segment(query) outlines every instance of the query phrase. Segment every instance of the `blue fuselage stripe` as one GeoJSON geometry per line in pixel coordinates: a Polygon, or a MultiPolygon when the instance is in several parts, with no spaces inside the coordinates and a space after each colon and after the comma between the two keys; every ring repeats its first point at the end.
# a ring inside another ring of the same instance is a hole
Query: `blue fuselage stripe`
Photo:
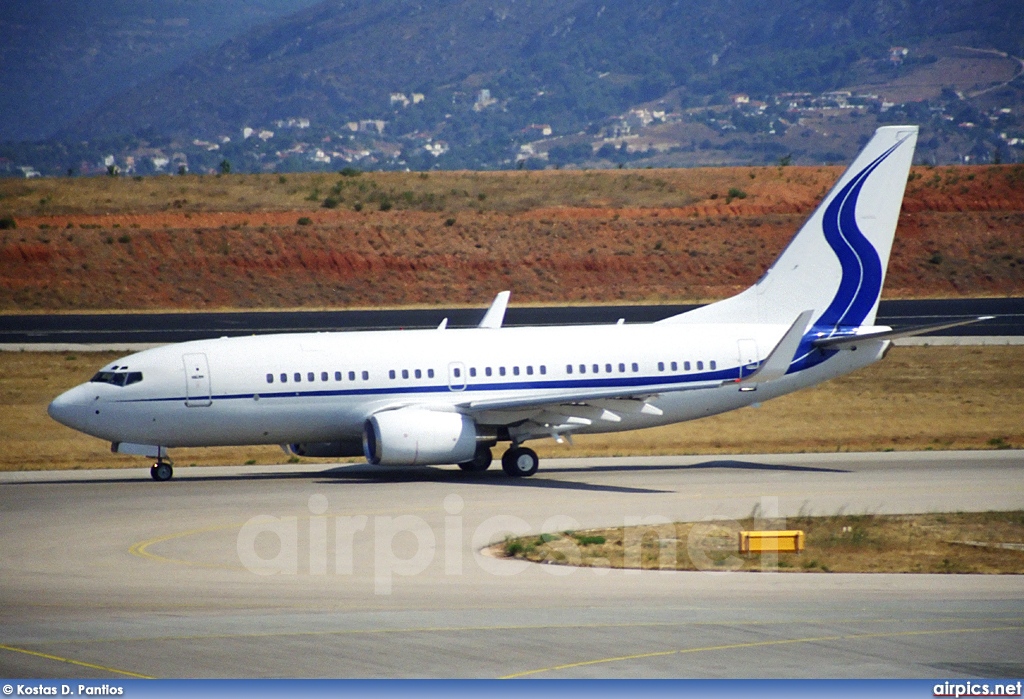
{"type": "Polygon", "coordinates": [[[375,396],[418,394],[453,394],[473,392],[600,389],[611,388],[634,388],[640,391],[656,386],[669,390],[703,382],[724,381],[740,378],[738,367],[696,374],[670,374],[654,376],[620,378],[525,381],[494,383],[476,383],[453,389],[444,384],[344,389],[332,389],[225,394],[206,396],[176,396],[118,401],[126,403],[149,403],[195,401],[200,400],[234,400],[269,399],[322,397],[375,396]]]}

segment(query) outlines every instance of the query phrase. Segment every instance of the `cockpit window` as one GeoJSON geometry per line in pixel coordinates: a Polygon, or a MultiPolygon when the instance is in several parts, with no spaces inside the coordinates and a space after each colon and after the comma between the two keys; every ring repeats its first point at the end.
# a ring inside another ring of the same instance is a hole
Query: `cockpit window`
{"type": "Polygon", "coordinates": [[[143,380],[142,372],[106,371],[99,371],[89,382],[101,383],[105,383],[117,386],[125,386],[140,382],[143,380]]]}

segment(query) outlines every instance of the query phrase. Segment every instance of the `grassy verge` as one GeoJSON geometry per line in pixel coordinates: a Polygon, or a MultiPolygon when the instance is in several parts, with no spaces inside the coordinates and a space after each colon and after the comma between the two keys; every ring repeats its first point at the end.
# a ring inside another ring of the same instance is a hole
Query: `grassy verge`
{"type": "Polygon", "coordinates": [[[493,548],[497,555],[545,563],[594,567],[727,571],[754,571],[773,570],[795,572],[1024,574],[1024,511],[910,515],[837,515],[825,517],[800,516],[767,524],[750,518],[736,522],[677,523],[657,526],[574,531],[511,539],[493,548]],[[806,533],[806,548],[802,553],[738,554],[738,531],[765,528],[801,529],[806,533]]]}
{"type": "MultiPolygon", "coordinates": [[[[547,441],[531,443],[542,457],[793,452],[1020,448],[1024,441],[1024,346],[994,347],[896,347],[885,360],[859,372],[764,404],[697,421],[634,432],[576,437],[574,448],[547,441]]],[[[46,413],[47,403],[64,390],[87,380],[98,368],[119,355],[104,353],[58,353],[0,352],[0,435],[0,471],[144,466],[146,459],[109,453],[109,444],[73,431],[51,420],[46,413]]],[[[250,447],[172,450],[172,456],[178,465],[277,464],[287,459],[278,447],[250,447]]]]}

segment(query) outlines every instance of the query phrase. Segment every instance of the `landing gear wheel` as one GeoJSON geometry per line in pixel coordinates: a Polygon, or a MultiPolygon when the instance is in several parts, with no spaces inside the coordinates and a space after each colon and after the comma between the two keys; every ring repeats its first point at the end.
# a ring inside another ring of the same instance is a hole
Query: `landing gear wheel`
{"type": "Polygon", "coordinates": [[[539,460],[535,452],[528,448],[517,446],[513,446],[506,451],[502,457],[502,467],[505,473],[512,477],[522,477],[531,476],[537,472],[539,465],[539,460]]]}
{"type": "Polygon", "coordinates": [[[459,468],[468,472],[481,472],[487,470],[491,465],[493,458],[490,447],[480,445],[477,449],[472,461],[465,462],[458,464],[459,468]]]}
{"type": "Polygon", "coordinates": [[[158,462],[151,467],[151,476],[153,480],[160,481],[166,481],[171,479],[173,475],[173,470],[170,464],[163,462],[158,462]]]}

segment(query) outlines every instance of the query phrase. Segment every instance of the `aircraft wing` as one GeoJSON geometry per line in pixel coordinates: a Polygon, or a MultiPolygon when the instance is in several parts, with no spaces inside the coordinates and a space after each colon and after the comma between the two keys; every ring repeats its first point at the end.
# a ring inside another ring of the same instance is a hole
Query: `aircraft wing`
{"type": "Polygon", "coordinates": [[[461,412],[472,415],[481,423],[510,425],[510,431],[525,436],[550,436],[560,443],[562,436],[597,422],[612,423],[621,422],[624,414],[639,413],[654,416],[662,415],[662,410],[649,402],[663,392],[717,388],[726,382],[719,380],[684,384],[668,384],[639,388],[634,386],[599,389],[572,390],[544,396],[471,400],[459,405],[461,412]]]}

